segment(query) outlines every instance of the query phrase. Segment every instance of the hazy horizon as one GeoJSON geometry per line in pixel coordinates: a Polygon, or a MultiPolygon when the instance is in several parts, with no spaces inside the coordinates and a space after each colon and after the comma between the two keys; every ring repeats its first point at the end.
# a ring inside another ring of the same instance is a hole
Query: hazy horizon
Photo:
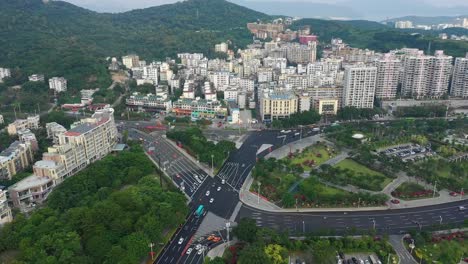
{"type": "MultiPolygon", "coordinates": [[[[228,0],[231,2],[262,12],[272,15],[283,15],[303,17],[315,17],[345,19],[364,19],[380,21],[386,18],[393,18],[412,15],[423,16],[445,16],[468,15],[468,1],[464,0],[448,0],[444,1],[434,0],[381,0],[377,1],[373,0],[228,0]],[[405,5],[404,9],[400,8],[405,5]]],[[[97,1],[93,0],[63,0],[65,1],[98,12],[110,12],[114,13],[178,2],[177,0],[104,0],[97,1]]]]}

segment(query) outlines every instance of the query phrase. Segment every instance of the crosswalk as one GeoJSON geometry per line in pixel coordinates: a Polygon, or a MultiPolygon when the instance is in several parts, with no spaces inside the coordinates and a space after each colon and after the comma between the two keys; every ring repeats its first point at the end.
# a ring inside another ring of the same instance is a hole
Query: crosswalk
{"type": "Polygon", "coordinates": [[[242,164],[235,162],[226,162],[223,166],[219,172],[217,176],[221,178],[223,180],[234,189],[237,191],[241,188],[244,181],[252,165],[247,165],[243,163],[242,164]]]}

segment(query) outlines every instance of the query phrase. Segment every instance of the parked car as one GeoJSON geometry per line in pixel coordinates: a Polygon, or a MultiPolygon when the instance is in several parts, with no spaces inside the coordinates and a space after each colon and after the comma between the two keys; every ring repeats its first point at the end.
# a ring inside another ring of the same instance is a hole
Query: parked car
{"type": "Polygon", "coordinates": [[[191,253],[193,250],[192,248],[188,248],[186,252],[187,255],[191,253]]]}
{"type": "Polygon", "coordinates": [[[392,199],[391,202],[393,204],[398,204],[401,202],[397,199],[392,199]]]}

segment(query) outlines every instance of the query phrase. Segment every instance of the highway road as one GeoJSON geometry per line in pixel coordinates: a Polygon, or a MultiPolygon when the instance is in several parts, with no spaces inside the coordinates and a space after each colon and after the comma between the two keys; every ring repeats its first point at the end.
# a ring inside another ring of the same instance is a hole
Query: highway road
{"type": "MultiPolygon", "coordinates": [[[[179,186],[184,182],[185,186],[184,191],[192,200],[190,205],[193,212],[199,204],[203,204],[207,210],[223,218],[229,219],[239,203],[239,190],[256,162],[256,158],[264,156],[271,150],[266,150],[261,153],[256,153],[262,144],[271,144],[273,149],[293,141],[299,140],[300,136],[294,135],[298,131],[293,131],[284,136],[280,131],[262,131],[250,132],[240,149],[231,153],[215,178],[209,176],[175,147],[167,142],[164,137],[146,135],[144,139],[144,145],[147,150],[154,149],[151,155],[156,162],[161,159],[162,165],[166,160],[166,171],[179,186]],[[194,175],[198,175],[202,182],[197,184],[196,179],[194,175]]],[[[406,209],[398,209],[371,211],[366,211],[307,213],[298,212],[284,213],[262,211],[248,206],[242,205],[236,220],[245,217],[255,219],[258,226],[287,230],[293,235],[300,235],[305,233],[329,231],[337,235],[365,233],[372,229],[379,234],[401,234],[413,229],[424,229],[430,226],[451,223],[459,224],[468,219],[468,210],[459,211],[459,206],[468,207],[468,201],[460,201],[445,204],[406,209]]],[[[196,218],[192,213],[174,236],[154,263],[202,263],[203,254],[198,255],[196,251],[192,251],[189,255],[185,254],[186,249],[193,246],[191,240],[204,217],[196,218]],[[179,239],[183,237],[183,242],[178,244],[179,239]]],[[[302,133],[304,137],[317,134],[305,128],[302,133]]],[[[141,137],[139,133],[133,131],[129,137],[141,137]]]]}

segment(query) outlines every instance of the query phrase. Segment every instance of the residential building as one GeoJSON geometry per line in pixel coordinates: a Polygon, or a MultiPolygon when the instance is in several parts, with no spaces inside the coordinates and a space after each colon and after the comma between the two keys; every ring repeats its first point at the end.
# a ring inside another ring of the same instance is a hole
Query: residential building
{"type": "Polygon", "coordinates": [[[338,111],[339,107],[339,101],[336,99],[319,99],[318,102],[318,107],[317,107],[319,115],[336,115],[338,111]]]}
{"type": "Polygon", "coordinates": [[[27,129],[23,130],[18,131],[18,136],[21,143],[26,144],[31,144],[31,148],[33,152],[35,152],[39,150],[39,147],[37,139],[35,135],[31,130],[27,129]]]}
{"type": "Polygon", "coordinates": [[[135,55],[127,55],[122,57],[122,62],[124,66],[128,69],[134,68],[135,67],[139,67],[140,65],[139,60],[139,56],[135,55]]]}
{"type": "Polygon", "coordinates": [[[224,43],[216,44],[215,47],[215,52],[223,53],[227,53],[228,51],[228,44],[223,42],[224,43]]]}
{"type": "Polygon", "coordinates": [[[239,92],[238,95],[237,102],[240,110],[241,109],[245,109],[247,104],[247,96],[245,92],[239,92]]]}
{"type": "Polygon", "coordinates": [[[30,116],[26,118],[28,119],[18,119],[16,120],[12,123],[8,125],[7,130],[8,134],[11,135],[16,135],[20,130],[31,129],[38,129],[39,127],[40,116],[38,115],[34,115],[36,116],[30,116]]]}
{"type": "Polygon", "coordinates": [[[1,82],[4,78],[9,77],[11,76],[11,72],[9,68],[1,68],[0,66],[0,80],[1,82]]]}
{"type": "Polygon", "coordinates": [[[188,99],[180,99],[173,103],[173,112],[178,116],[191,116],[192,120],[197,120],[202,118],[206,118],[208,119],[218,117],[225,117],[227,113],[227,109],[222,107],[221,103],[218,101],[209,101],[201,99],[196,100],[188,99]]]}
{"type": "Polygon", "coordinates": [[[396,97],[400,77],[400,69],[402,64],[400,60],[396,59],[389,54],[385,54],[383,58],[375,61],[375,65],[377,68],[377,78],[375,92],[375,96],[380,99],[392,99],[396,97]]]}
{"type": "Polygon", "coordinates": [[[412,21],[396,21],[395,24],[395,28],[404,29],[406,29],[413,28],[413,24],[412,21]]]}
{"type": "Polygon", "coordinates": [[[143,67],[143,73],[142,75],[143,79],[151,80],[153,84],[153,85],[157,85],[159,80],[158,75],[159,68],[157,65],[153,64],[151,64],[151,65],[143,67]]]}
{"type": "Polygon", "coordinates": [[[181,60],[181,64],[189,68],[193,67],[197,67],[201,65],[205,65],[207,66],[208,61],[204,56],[202,53],[181,53],[176,56],[181,60]]]}
{"type": "Polygon", "coordinates": [[[42,82],[46,79],[45,78],[43,74],[34,74],[30,76],[29,75],[28,80],[31,82],[42,82]]]}
{"type": "Polygon", "coordinates": [[[255,88],[255,81],[252,79],[241,78],[239,81],[239,85],[242,90],[245,91],[249,92],[253,92],[255,88]]]}
{"type": "Polygon", "coordinates": [[[22,208],[43,202],[55,186],[59,185],[65,178],[73,175],[95,161],[101,159],[110,153],[117,141],[117,132],[113,116],[113,108],[105,108],[94,113],[91,118],[87,118],[75,123],[69,131],[59,135],[59,143],[49,148],[47,152],[43,154],[43,159],[35,163],[33,170],[34,174],[9,187],[10,199],[14,206],[22,208]]]}
{"type": "Polygon", "coordinates": [[[213,84],[215,89],[218,91],[218,90],[223,91],[224,88],[229,84],[230,76],[230,72],[224,71],[220,71],[222,72],[215,72],[210,74],[209,77],[210,80],[213,84]]]}
{"type": "Polygon", "coordinates": [[[0,115],[0,125],[3,124],[4,124],[4,119],[3,115],[0,115]]]}
{"type": "Polygon", "coordinates": [[[248,30],[258,38],[261,39],[265,39],[269,38],[274,39],[278,36],[278,34],[284,31],[285,31],[286,27],[283,23],[248,23],[247,26],[248,30]]]}
{"type": "Polygon", "coordinates": [[[358,108],[373,108],[374,104],[375,89],[376,85],[377,71],[377,67],[372,67],[366,66],[362,64],[351,66],[345,67],[344,82],[343,100],[342,102],[343,106],[350,106],[358,108]]]}
{"type": "Polygon", "coordinates": [[[468,29],[468,18],[464,18],[462,22],[462,27],[468,29]]]}
{"type": "Polygon", "coordinates": [[[298,104],[299,102],[299,112],[310,111],[311,109],[311,98],[309,94],[305,93],[299,95],[298,104]]]}
{"type": "Polygon", "coordinates": [[[315,42],[309,42],[309,44],[307,45],[301,45],[297,43],[288,43],[282,46],[281,45],[281,49],[286,51],[286,56],[287,60],[291,63],[302,63],[306,64],[308,63],[315,62],[316,60],[316,55],[317,43],[315,42]]]}
{"type": "Polygon", "coordinates": [[[456,97],[460,97],[467,98],[468,96],[468,53],[467,53],[465,58],[456,58],[453,72],[451,88],[451,95],[456,97]]]}
{"type": "Polygon", "coordinates": [[[134,111],[158,112],[170,112],[172,109],[172,102],[167,97],[165,98],[153,94],[141,95],[138,93],[134,93],[126,99],[126,104],[128,108],[134,111]]]}
{"type": "Polygon", "coordinates": [[[293,93],[289,91],[270,91],[261,94],[259,99],[260,105],[260,115],[263,121],[268,122],[277,119],[287,118],[298,111],[298,100],[297,96],[293,93]]]}
{"type": "Polygon", "coordinates": [[[46,123],[47,138],[52,139],[53,144],[58,144],[59,142],[59,136],[67,131],[66,128],[59,124],[55,122],[50,122],[52,123],[46,123]]]}
{"type": "Polygon", "coordinates": [[[235,101],[229,101],[227,102],[229,114],[228,118],[228,122],[231,124],[240,124],[241,120],[240,119],[240,109],[238,105],[235,101]]]}
{"type": "Polygon", "coordinates": [[[443,51],[436,51],[434,56],[430,56],[424,55],[423,51],[419,51],[416,55],[406,56],[404,60],[404,67],[402,79],[402,93],[407,96],[410,96],[414,98],[420,98],[425,97],[438,98],[448,93],[449,80],[451,75],[452,67],[452,57],[450,56],[444,55],[443,51]]]}
{"type": "Polygon", "coordinates": [[[235,87],[230,87],[230,88],[225,90],[224,93],[224,99],[228,101],[234,101],[237,105],[238,101],[238,96],[239,92],[237,88],[235,87]]]}
{"type": "Polygon", "coordinates": [[[32,147],[30,142],[21,143],[20,141],[15,141],[7,148],[0,153],[0,179],[5,180],[11,180],[13,176],[20,172],[24,170],[32,164],[33,160],[33,152],[32,147]]]}
{"type": "Polygon", "coordinates": [[[67,81],[65,78],[61,77],[54,77],[49,79],[49,88],[57,93],[62,92],[66,92],[67,90],[67,81]]]}
{"type": "Polygon", "coordinates": [[[0,186],[0,226],[12,221],[13,219],[11,210],[8,204],[7,195],[7,191],[5,187],[4,186],[0,186]]]}
{"type": "Polygon", "coordinates": [[[306,45],[310,42],[316,42],[318,39],[319,38],[315,35],[300,35],[299,38],[299,43],[305,45],[306,45]]]}

